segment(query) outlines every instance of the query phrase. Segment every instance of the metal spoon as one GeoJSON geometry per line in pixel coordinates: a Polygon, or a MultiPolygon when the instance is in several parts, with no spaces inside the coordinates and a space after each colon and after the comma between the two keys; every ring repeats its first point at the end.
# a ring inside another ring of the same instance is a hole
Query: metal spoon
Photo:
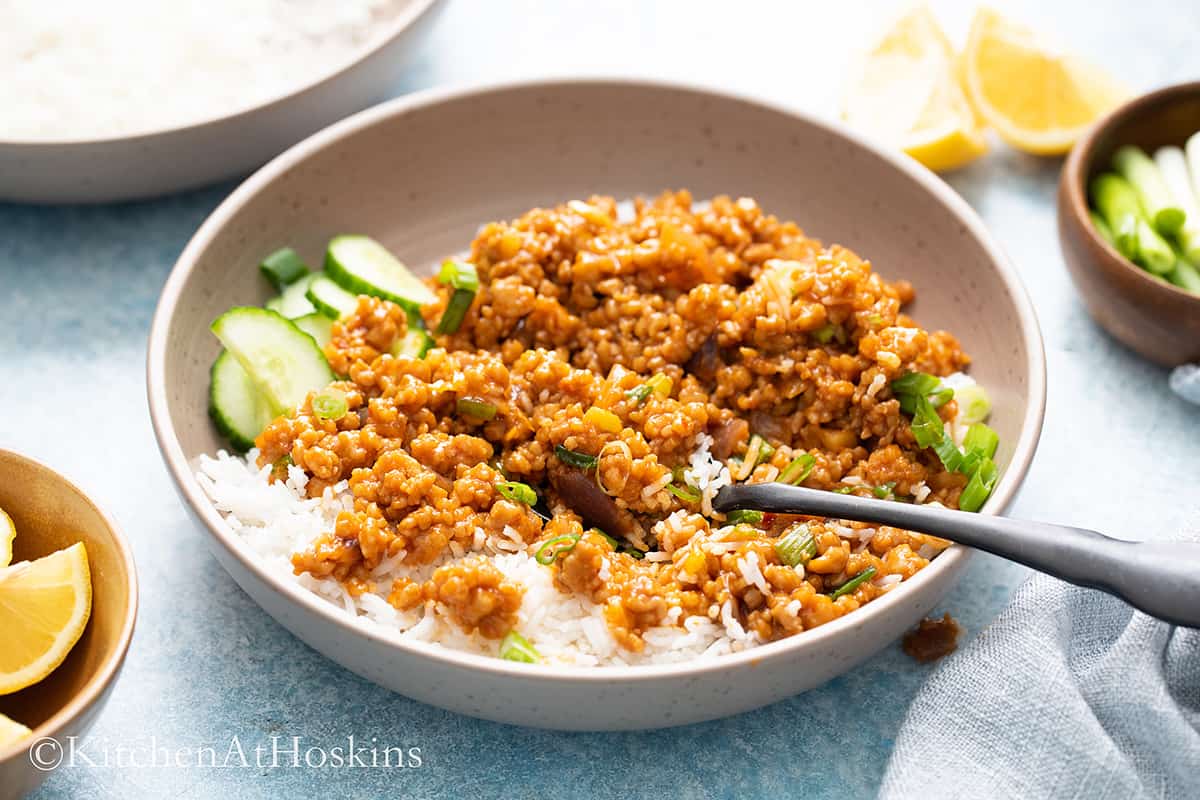
{"type": "Polygon", "coordinates": [[[757,509],[765,512],[799,514],[878,523],[926,533],[995,554],[1074,584],[1104,591],[1155,617],[1177,625],[1200,628],[1200,542],[1136,542],[1114,539],[1086,529],[972,513],[935,507],[869,499],[777,483],[727,485],[717,493],[712,507],[722,513],[738,509],[757,509]]]}

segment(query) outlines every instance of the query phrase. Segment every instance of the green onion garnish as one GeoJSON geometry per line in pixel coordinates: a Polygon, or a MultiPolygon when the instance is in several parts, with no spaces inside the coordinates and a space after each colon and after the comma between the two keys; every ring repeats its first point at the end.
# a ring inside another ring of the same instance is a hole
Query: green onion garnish
{"type": "Polygon", "coordinates": [[[812,331],[812,335],[815,340],[822,344],[828,344],[834,337],[836,332],[836,328],[833,324],[828,323],[812,331]]]}
{"type": "Polygon", "coordinates": [[[781,562],[791,567],[806,563],[817,554],[817,546],[815,540],[806,523],[801,523],[793,527],[775,542],[776,553],[781,562]]]}
{"type": "Polygon", "coordinates": [[[272,477],[278,480],[286,480],[288,473],[288,467],[295,463],[289,453],[276,460],[272,465],[272,477]]]}
{"type": "Polygon", "coordinates": [[[618,540],[597,528],[593,528],[588,531],[602,537],[611,545],[614,551],[618,550],[621,546],[618,540]]]}
{"type": "Polygon", "coordinates": [[[904,394],[918,396],[926,396],[938,389],[941,383],[940,379],[935,376],[918,372],[909,372],[899,377],[891,383],[891,388],[894,394],[899,395],[904,394]]]}
{"type": "Polygon", "coordinates": [[[855,487],[851,486],[842,486],[832,490],[836,494],[851,494],[854,490],[855,487]]]}
{"type": "Polygon", "coordinates": [[[961,423],[969,425],[984,421],[991,412],[991,401],[983,387],[975,384],[959,387],[955,392],[955,397],[958,403],[958,416],[961,423]]]}
{"type": "Polygon", "coordinates": [[[777,482],[795,485],[803,482],[810,475],[817,461],[815,457],[808,453],[803,453],[791,461],[778,476],[777,482]]]}
{"type": "Polygon", "coordinates": [[[864,583],[869,580],[876,574],[877,570],[875,566],[870,566],[862,572],[843,584],[830,594],[831,599],[835,600],[855,590],[864,583]]]}
{"type": "Polygon", "coordinates": [[[501,641],[499,653],[501,658],[507,660],[528,663],[539,663],[540,655],[528,640],[512,629],[501,641]]]}
{"type": "Polygon", "coordinates": [[[955,392],[954,388],[942,386],[927,396],[934,408],[939,408],[955,397],[955,392]]]}
{"type": "Polygon", "coordinates": [[[564,534],[550,539],[541,545],[535,554],[535,560],[541,565],[549,565],[555,562],[559,556],[568,553],[573,550],[580,538],[581,534],[564,534]]]}
{"type": "Polygon", "coordinates": [[[730,525],[742,524],[757,525],[762,522],[764,515],[762,511],[750,509],[738,509],[728,513],[726,523],[730,525]]]}
{"type": "Polygon", "coordinates": [[[311,406],[317,417],[327,420],[336,420],[342,418],[348,411],[348,405],[346,395],[343,391],[333,388],[326,388],[315,394],[312,399],[311,406]]]}
{"type": "Polygon", "coordinates": [[[984,423],[977,422],[970,425],[964,439],[964,450],[968,452],[976,452],[987,458],[993,458],[999,443],[999,438],[996,432],[984,423]]]}
{"type": "Polygon", "coordinates": [[[653,391],[653,387],[647,383],[643,383],[625,392],[627,398],[634,400],[639,406],[646,400],[653,391]]]}
{"type": "Polygon", "coordinates": [[[570,466],[586,470],[592,469],[598,467],[598,461],[597,457],[584,453],[571,450],[561,445],[556,445],[555,452],[559,459],[564,463],[570,466]]]}
{"type": "Polygon", "coordinates": [[[666,488],[679,499],[685,502],[695,503],[700,501],[702,496],[699,490],[687,484],[679,485],[671,483],[666,488]]]}
{"type": "Polygon", "coordinates": [[[629,546],[625,546],[618,551],[628,555],[636,560],[644,560],[646,552],[629,546]]]}
{"type": "Polygon", "coordinates": [[[981,462],[959,497],[959,506],[961,510],[974,512],[979,510],[990,495],[996,483],[998,476],[998,470],[991,458],[984,458],[981,462]]]}
{"type": "Polygon", "coordinates": [[[435,332],[439,334],[451,334],[457,331],[473,301],[479,286],[478,275],[474,265],[466,262],[446,261],[442,266],[438,279],[440,283],[450,285],[454,290],[446,306],[435,332]]]}
{"type": "Polygon", "coordinates": [[[495,418],[498,410],[496,406],[480,398],[472,397],[466,397],[457,399],[456,408],[458,414],[482,421],[488,421],[495,418]]]}
{"type": "Polygon", "coordinates": [[[888,499],[893,497],[893,492],[896,482],[894,481],[890,481],[880,486],[872,487],[872,492],[877,499],[888,499]]]}
{"type": "Polygon", "coordinates": [[[522,503],[526,505],[532,506],[536,504],[538,500],[537,495],[533,488],[524,483],[516,481],[503,481],[496,484],[497,491],[505,498],[511,501],[522,503]]]}

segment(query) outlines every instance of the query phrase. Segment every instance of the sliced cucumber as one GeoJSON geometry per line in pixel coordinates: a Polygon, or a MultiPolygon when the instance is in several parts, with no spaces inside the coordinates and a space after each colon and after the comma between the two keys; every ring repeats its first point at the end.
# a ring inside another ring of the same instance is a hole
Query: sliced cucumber
{"type": "Polygon", "coordinates": [[[354,312],[357,307],[358,300],[356,295],[344,289],[324,274],[318,273],[309,286],[307,293],[307,299],[319,312],[332,319],[340,319],[354,312]]]}
{"type": "Polygon", "coordinates": [[[254,446],[254,440],[271,421],[274,417],[268,404],[258,390],[253,381],[233,355],[227,351],[222,351],[212,366],[210,374],[210,398],[209,413],[220,432],[228,438],[233,448],[243,453],[254,446]]]}
{"type": "Polygon", "coordinates": [[[267,256],[259,265],[261,272],[276,289],[281,292],[288,286],[307,275],[309,271],[308,267],[295,251],[290,248],[282,248],[267,256]]]}
{"type": "Polygon", "coordinates": [[[300,329],[311,336],[322,349],[330,342],[333,320],[321,313],[316,312],[291,321],[300,329]]]}
{"type": "Polygon", "coordinates": [[[282,314],[283,308],[282,296],[276,296],[267,301],[263,306],[267,309],[282,314]]]}
{"type": "Polygon", "coordinates": [[[282,294],[278,299],[278,307],[272,309],[291,320],[316,312],[316,308],[307,298],[307,291],[311,283],[322,273],[310,273],[285,288],[282,294]]]}
{"type": "Polygon", "coordinates": [[[399,357],[403,356],[417,359],[423,358],[434,343],[433,339],[423,327],[410,327],[405,334],[394,342],[390,350],[391,355],[399,357]]]}
{"type": "Polygon", "coordinates": [[[340,287],[354,294],[368,294],[392,301],[414,310],[435,300],[433,291],[410,272],[407,267],[375,240],[362,235],[342,235],[332,239],[326,252],[325,271],[340,287]]]}
{"type": "Polygon", "coordinates": [[[235,307],[224,313],[212,324],[211,329],[246,371],[265,398],[274,414],[283,413],[299,406],[310,391],[323,388],[336,378],[313,338],[287,319],[275,312],[255,307],[235,307]]]}

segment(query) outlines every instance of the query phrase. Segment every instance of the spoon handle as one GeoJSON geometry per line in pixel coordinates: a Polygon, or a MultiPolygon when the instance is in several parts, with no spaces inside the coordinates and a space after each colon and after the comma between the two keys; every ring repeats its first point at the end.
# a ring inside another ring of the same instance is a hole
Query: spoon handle
{"type": "Polygon", "coordinates": [[[912,504],[876,500],[776,483],[730,485],[721,489],[712,505],[720,513],[739,508],[873,522],[926,533],[989,552],[1074,584],[1101,590],[1120,598],[1145,613],[1177,625],[1200,628],[1200,542],[1131,542],[1111,538],[1090,530],[912,504]]]}

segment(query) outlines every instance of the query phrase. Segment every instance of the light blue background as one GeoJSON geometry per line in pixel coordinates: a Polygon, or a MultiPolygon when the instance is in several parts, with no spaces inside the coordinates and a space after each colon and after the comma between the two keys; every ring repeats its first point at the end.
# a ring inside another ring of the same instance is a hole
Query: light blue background
{"type": "MultiPolygon", "coordinates": [[[[94,760],[119,745],[146,753],[151,746],[228,748],[235,735],[248,752],[273,736],[304,736],[305,746],[339,746],[347,736],[422,750],[420,770],[73,767],[52,774],[37,797],[149,797],[610,796],[858,798],[873,795],[907,705],[929,672],[890,646],[874,660],[816,691],[728,720],[659,732],[580,735],[521,729],[460,717],[392,695],[348,673],[302,645],[249,601],[206,551],[204,534],[185,515],[158,457],[148,421],[143,386],[144,340],[161,285],[189,235],[234,185],[228,184],[157,201],[99,207],[42,208],[0,205],[0,443],[47,461],[77,479],[114,513],[134,543],[142,589],[140,620],[124,673],[86,751],[94,760]]],[[[1055,233],[1054,192],[1060,162],[1023,156],[998,145],[988,158],[949,178],[1008,249],[1035,300],[1045,334],[1049,368],[1049,409],[1041,449],[1012,514],[1149,537],[1193,520],[1200,413],[1168,393],[1164,371],[1134,358],[1091,324],[1064,270],[1055,233]]],[[[835,113],[845,59],[892,3],[511,2],[453,0],[400,90],[521,75],[597,73],[666,76],[737,88],[827,116],[835,113]]],[[[1097,60],[1107,60],[1135,89],[1194,78],[1200,65],[1200,11],[1163,0],[1142,0],[1131,14],[1120,0],[1028,1],[1007,9],[1097,60]]],[[[975,634],[993,618],[1025,572],[982,554],[942,605],[975,634]]],[[[960,42],[970,9],[946,1],[933,4],[960,42]]]]}

